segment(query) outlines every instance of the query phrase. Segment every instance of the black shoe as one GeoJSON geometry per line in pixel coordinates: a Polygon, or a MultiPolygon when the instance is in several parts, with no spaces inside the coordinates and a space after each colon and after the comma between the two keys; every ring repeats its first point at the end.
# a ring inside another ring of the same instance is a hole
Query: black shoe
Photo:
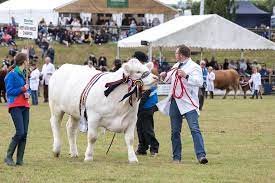
{"type": "Polygon", "coordinates": [[[6,158],[5,157],[4,162],[9,166],[15,166],[15,164],[13,160],[14,159],[6,158]]]}
{"type": "Polygon", "coordinates": [[[16,165],[15,164],[12,158],[17,145],[17,143],[13,140],[11,140],[11,142],[7,151],[7,155],[4,161],[7,165],[12,166],[16,165]]]}
{"type": "Polygon", "coordinates": [[[207,164],[208,162],[207,158],[206,157],[202,157],[199,159],[199,163],[202,164],[207,164]]]}
{"type": "Polygon", "coordinates": [[[147,154],[146,150],[145,152],[142,152],[138,150],[134,153],[136,153],[136,155],[146,156],[147,154]]]}
{"type": "Polygon", "coordinates": [[[20,142],[18,145],[17,150],[17,158],[16,165],[22,166],[23,164],[23,159],[25,150],[26,142],[27,141],[22,141],[24,142],[20,142]]]}
{"type": "Polygon", "coordinates": [[[150,152],[150,153],[152,157],[155,157],[159,154],[156,152],[150,152]]]}

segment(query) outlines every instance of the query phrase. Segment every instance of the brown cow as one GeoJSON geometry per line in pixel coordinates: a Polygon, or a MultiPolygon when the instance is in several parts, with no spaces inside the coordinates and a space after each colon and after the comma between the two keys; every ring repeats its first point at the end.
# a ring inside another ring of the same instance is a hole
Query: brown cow
{"type": "Polygon", "coordinates": [[[240,85],[244,93],[244,99],[246,99],[246,92],[250,90],[251,90],[250,85],[248,81],[249,81],[249,78],[244,76],[241,76],[240,83],[240,85]]]}
{"type": "Polygon", "coordinates": [[[226,92],[223,98],[224,99],[225,99],[230,90],[234,90],[235,93],[234,98],[235,100],[236,96],[236,93],[239,88],[240,77],[237,71],[232,69],[228,69],[230,70],[218,70],[214,71],[215,75],[214,85],[216,89],[226,90],[226,92]]]}

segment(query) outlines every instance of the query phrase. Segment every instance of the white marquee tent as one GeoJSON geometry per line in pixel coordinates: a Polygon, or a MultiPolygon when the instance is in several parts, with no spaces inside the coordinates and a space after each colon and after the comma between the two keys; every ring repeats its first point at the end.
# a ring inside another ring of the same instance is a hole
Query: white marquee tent
{"type": "Polygon", "coordinates": [[[152,53],[152,47],[175,47],[184,44],[192,48],[210,49],[237,50],[261,50],[268,49],[275,50],[275,43],[260,36],[224,18],[217,15],[196,15],[194,16],[181,16],[155,27],[121,40],[118,43],[118,57],[119,55],[119,48],[134,47],[141,47],[141,41],[147,41],[149,48],[149,55],[151,59],[152,53]]]}
{"type": "Polygon", "coordinates": [[[11,23],[11,17],[13,16],[15,19],[16,23],[23,21],[23,18],[31,18],[37,23],[43,18],[45,19],[46,23],[53,22],[53,24],[57,24],[58,22],[58,13],[54,11],[54,9],[73,1],[75,0],[10,0],[0,4],[0,23],[11,23]]]}

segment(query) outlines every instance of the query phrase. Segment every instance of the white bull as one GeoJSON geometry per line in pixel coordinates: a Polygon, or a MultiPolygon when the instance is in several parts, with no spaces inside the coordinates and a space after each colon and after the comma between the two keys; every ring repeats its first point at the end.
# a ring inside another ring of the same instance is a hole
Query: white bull
{"type": "MultiPolygon", "coordinates": [[[[123,96],[128,93],[128,84],[124,83],[118,86],[110,95],[106,97],[103,92],[106,90],[105,84],[111,82],[122,79],[123,78],[123,74],[133,80],[141,79],[143,73],[148,72],[153,66],[152,62],[144,66],[136,59],[130,59],[127,63],[123,64],[122,68],[113,73],[108,73],[104,75],[96,82],[87,95],[86,106],[85,104],[88,120],[88,132],[87,136],[88,144],[85,155],[85,161],[93,160],[93,146],[97,139],[98,135],[97,131],[98,127],[103,127],[112,132],[124,132],[125,136],[125,140],[128,150],[128,159],[130,163],[138,161],[133,148],[134,134],[137,118],[137,114],[139,102],[133,94],[133,100],[132,107],[129,103],[129,97],[120,102],[123,96]]],[[[101,71],[93,70],[87,67],[75,65],[65,64],[51,76],[49,87],[49,103],[51,115],[51,124],[53,136],[53,152],[56,157],[60,156],[61,146],[60,127],[64,113],[68,113],[69,117],[67,124],[67,132],[70,149],[70,153],[71,157],[77,157],[78,153],[76,141],[79,124],[80,114],[79,107],[81,95],[84,89],[93,76],[101,71]]],[[[158,78],[151,73],[142,79],[144,85],[142,89],[147,90],[152,86],[156,84],[158,78]]]]}

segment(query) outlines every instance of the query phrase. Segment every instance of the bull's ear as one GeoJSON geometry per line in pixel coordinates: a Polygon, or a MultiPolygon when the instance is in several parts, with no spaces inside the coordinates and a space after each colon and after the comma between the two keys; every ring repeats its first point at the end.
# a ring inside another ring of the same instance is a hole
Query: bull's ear
{"type": "Polygon", "coordinates": [[[154,65],[152,62],[148,62],[146,65],[147,68],[151,71],[153,69],[154,65]]]}
{"type": "Polygon", "coordinates": [[[127,77],[128,76],[130,75],[130,71],[131,72],[129,63],[125,63],[124,65],[123,63],[122,69],[123,67],[124,73],[127,77]]]}

